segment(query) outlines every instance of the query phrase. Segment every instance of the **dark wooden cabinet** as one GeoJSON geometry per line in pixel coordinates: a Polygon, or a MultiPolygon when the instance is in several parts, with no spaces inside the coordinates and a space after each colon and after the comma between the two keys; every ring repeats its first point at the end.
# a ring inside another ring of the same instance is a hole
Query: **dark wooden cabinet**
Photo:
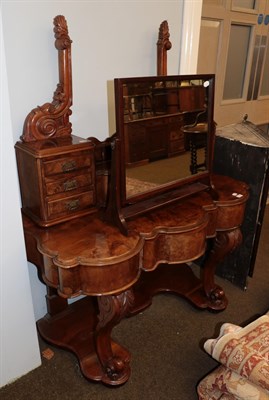
{"type": "Polygon", "coordinates": [[[168,156],[168,144],[170,133],[170,127],[169,120],[165,119],[153,119],[146,122],[148,139],[149,141],[149,161],[152,161],[165,158],[168,156]]]}
{"type": "Polygon", "coordinates": [[[154,117],[146,119],[129,121],[125,124],[124,131],[126,166],[132,166],[156,160],[173,156],[181,153],[185,151],[184,142],[184,135],[181,128],[182,128],[184,119],[182,114],[177,114],[175,115],[159,117],[154,117]]]}
{"type": "Polygon", "coordinates": [[[93,150],[92,144],[86,140],[73,135],[70,137],[28,142],[18,142],[15,144],[22,200],[22,211],[29,216],[41,226],[49,226],[80,216],[85,215],[92,212],[95,201],[95,172],[93,150]]]}
{"type": "Polygon", "coordinates": [[[198,113],[205,108],[205,88],[197,82],[185,81],[182,86],[175,85],[175,81],[169,81],[157,82],[155,86],[147,83],[141,83],[133,87],[128,86],[123,88],[124,119],[125,125],[124,129],[125,151],[126,165],[131,166],[135,166],[143,163],[173,156],[182,153],[186,150],[184,134],[182,130],[183,125],[194,123],[197,112],[198,113]]]}
{"type": "Polygon", "coordinates": [[[125,131],[125,135],[124,139],[126,144],[126,162],[128,166],[133,165],[137,165],[149,162],[149,142],[146,127],[144,123],[139,121],[126,124],[125,131]]]}
{"type": "Polygon", "coordinates": [[[182,86],[179,91],[179,99],[180,109],[182,112],[187,111],[195,110],[204,109],[205,89],[203,86],[189,86],[189,83],[188,86],[182,86]]]}
{"type": "Polygon", "coordinates": [[[230,125],[219,129],[216,136],[214,164],[214,171],[220,174],[227,175],[247,183],[250,189],[250,195],[246,207],[245,218],[241,228],[243,236],[243,242],[233,253],[229,254],[217,268],[217,273],[245,290],[248,284],[248,277],[253,275],[262,224],[268,194],[269,178],[269,137],[255,125],[248,121],[246,122],[230,125]]]}
{"type": "Polygon", "coordinates": [[[182,153],[185,151],[184,140],[184,134],[182,131],[182,125],[183,119],[181,116],[177,119],[175,119],[171,121],[169,129],[168,151],[168,157],[182,153]]]}

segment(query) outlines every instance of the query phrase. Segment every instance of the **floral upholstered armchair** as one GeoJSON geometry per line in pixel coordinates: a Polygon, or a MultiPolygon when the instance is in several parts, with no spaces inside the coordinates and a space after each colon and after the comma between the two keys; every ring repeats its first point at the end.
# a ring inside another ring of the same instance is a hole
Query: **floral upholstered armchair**
{"type": "Polygon", "coordinates": [[[243,328],[239,326],[227,323],[222,325],[218,338],[214,339],[208,339],[204,345],[206,352],[219,362],[220,366],[204,378],[198,385],[197,389],[199,400],[256,400],[269,400],[269,312],[243,328]]]}

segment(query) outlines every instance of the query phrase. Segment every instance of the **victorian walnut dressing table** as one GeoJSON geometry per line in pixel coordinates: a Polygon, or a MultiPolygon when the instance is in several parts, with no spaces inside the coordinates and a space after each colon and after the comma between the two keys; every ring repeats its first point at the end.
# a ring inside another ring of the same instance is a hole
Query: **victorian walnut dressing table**
{"type": "MultiPolygon", "coordinates": [[[[78,358],[82,372],[86,378],[110,385],[122,385],[130,376],[130,352],[111,338],[113,327],[125,317],[130,317],[151,305],[153,295],[163,291],[169,291],[184,297],[199,309],[224,310],[228,304],[223,289],[214,283],[214,274],[217,263],[238,246],[241,240],[240,225],[243,221],[248,189],[245,184],[224,176],[213,176],[211,172],[215,129],[213,118],[214,75],[173,76],[115,79],[116,120],[117,128],[116,134],[102,142],[95,138],[83,139],[72,135],[69,118],[72,101],[71,44],[64,16],[54,18],[55,45],[59,54],[59,84],[52,101],[34,109],[26,118],[22,138],[15,144],[22,199],[22,214],[28,260],[37,266],[40,279],[47,287],[47,314],[36,323],[42,337],[49,342],[74,352],[78,358]],[[190,153],[184,142],[183,128],[206,107],[207,120],[206,169],[190,175],[190,153]],[[151,178],[158,176],[167,161],[173,163],[169,170],[178,173],[177,177],[171,176],[161,183],[151,178]],[[136,135],[143,138],[143,155],[133,160],[131,140],[137,141],[136,135]],[[201,279],[194,274],[188,263],[202,257],[201,279]],[[71,305],[67,299],[80,295],[86,295],[71,305]]],[[[165,52],[159,50],[162,43],[167,51],[168,27],[165,20],[159,29],[158,57],[165,57],[165,52]]]]}

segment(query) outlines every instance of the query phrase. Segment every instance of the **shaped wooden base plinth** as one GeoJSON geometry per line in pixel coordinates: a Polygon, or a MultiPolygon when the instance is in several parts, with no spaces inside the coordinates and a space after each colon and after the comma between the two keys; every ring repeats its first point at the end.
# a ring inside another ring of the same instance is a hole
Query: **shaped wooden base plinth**
{"type": "MultiPolygon", "coordinates": [[[[65,309],[53,315],[48,314],[37,322],[38,329],[42,337],[48,342],[73,352],[78,358],[82,374],[89,380],[100,381],[105,384],[114,386],[123,384],[128,380],[131,372],[129,364],[131,357],[127,350],[111,339],[112,329],[126,316],[132,316],[150,306],[153,296],[161,292],[171,292],[180,296],[191,302],[195,306],[201,309],[222,310],[227,306],[227,298],[223,295],[221,301],[207,298],[205,294],[201,280],[197,278],[190,267],[186,264],[176,265],[162,264],[155,271],[143,272],[139,281],[132,289],[117,295],[94,297],[85,297],[71,304],[65,309]]],[[[215,287],[221,292],[221,288],[215,287]]]]}
{"type": "Polygon", "coordinates": [[[111,376],[109,377],[102,367],[95,349],[96,349],[95,338],[97,319],[96,305],[95,298],[89,297],[85,297],[69,305],[67,309],[53,316],[48,314],[37,322],[38,330],[43,339],[52,344],[74,353],[78,358],[81,371],[85,378],[94,381],[101,381],[106,384],[113,385],[120,385],[126,382],[130,375],[130,370],[129,366],[130,358],[130,353],[111,339],[111,347],[116,359],[123,360],[125,366],[127,366],[121,376],[117,376],[116,380],[111,376]]]}

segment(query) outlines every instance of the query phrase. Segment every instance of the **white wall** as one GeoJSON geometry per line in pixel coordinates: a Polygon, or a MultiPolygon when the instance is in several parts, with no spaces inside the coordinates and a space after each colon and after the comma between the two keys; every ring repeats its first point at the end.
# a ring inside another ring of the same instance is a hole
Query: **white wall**
{"type": "Polygon", "coordinates": [[[174,1],[165,0],[161,1],[101,1],[75,1],[71,2],[59,1],[51,2],[31,1],[3,2],[3,21],[10,95],[12,107],[12,122],[15,140],[20,136],[24,119],[28,112],[36,106],[51,100],[58,81],[57,52],[54,47],[53,20],[54,16],[61,14],[66,17],[72,41],[73,93],[72,121],[74,133],[85,137],[92,135],[102,139],[109,135],[107,86],[116,77],[150,75],[156,74],[156,46],[159,25],[164,19],[168,19],[173,47],[169,52],[168,61],[168,73],[177,75],[179,68],[179,55],[182,0],[174,1]]]}
{"type": "Polygon", "coordinates": [[[0,324],[1,330],[0,335],[1,339],[0,354],[0,386],[4,385],[16,377],[25,374],[30,370],[40,365],[40,361],[31,294],[24,244],[20,211],[19,192],[17,182],[17,171],[13,143],[11,124],[9,99],[7,86],[5,56],[2,39],[2,20],[0,11],[1,53],[1,167],[0,183],[1,193],[0,199],[1,221],[1,244],[0,255],[1,259],[0,272],[0,324]]]}
{"type": "MultiPolygon", "coordinates": [[[[6,89],[2,110],[5,115],[3,153],[5,164],[2,193],[5,236],[2,241],[5,250],[2,256],[1,319],[1,334],[3,338],[1,354],[1,362],[3,369],[1,377],[1,385],[19,376],[38,365],[37,348],[32,306],[30,299],[29,278],[26,264],[19,209],[20,205],[13,146],[21,134],[24,120],[29,111],[35,107],[51,101],[58,79],[57,51],[54,47],[53,18],[60,13],[66,17],[70,36],[73,41],[72,50],[73,82],[73,114],[71,118],[74,134],[84,137],[94,136],[102,140],[114,131],[113,96],[111,92],[113,78],[118,77],[149,75],[156,75],[156,45],[160,23],[164,20],[168,20],[173,47],[168,54],[168,74],[178,74],[179,66],[182,9],[184,0],[104,1],[42,1],[41,0],[2,1],[3,34],[6,58],[8,93],[6,89]],[[7,102],[8,94],[10,101],[11,123],[8,117],[9,110],[7,102]],[[16,359],[16,363],[10,364],[12,359],[16,359]]],[[[35,268],[30,264],[29,270],[34,308],[35,320],[45,313],[44,288],[37,279],[35,268]]]]}

